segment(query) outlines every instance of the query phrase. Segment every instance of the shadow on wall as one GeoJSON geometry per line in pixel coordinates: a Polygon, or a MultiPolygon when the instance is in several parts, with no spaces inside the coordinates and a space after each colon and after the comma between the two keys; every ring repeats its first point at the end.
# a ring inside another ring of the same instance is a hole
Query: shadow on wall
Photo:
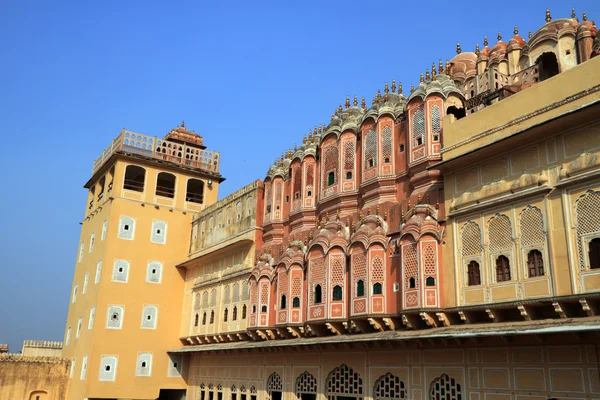
{"type": "Polygon", "coordinates": [[[174,389],[161,389],[160,391],[159,398],[156,400],[185,400],[186,398],[186,390],[174,389]]]}

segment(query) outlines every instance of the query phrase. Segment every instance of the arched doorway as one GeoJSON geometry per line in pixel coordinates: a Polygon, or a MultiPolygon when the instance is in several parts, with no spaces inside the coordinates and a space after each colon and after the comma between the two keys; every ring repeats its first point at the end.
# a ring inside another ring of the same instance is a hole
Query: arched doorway
{"type": "Polygon", "coordinates": [[[281,377],[275,372],[268,377],[267,383],[267,391],[268,395],[271,400],[282,400],[282,392],[283,390],[281,377]]]}
{"type": "Polygon", "coordinates": [[[362,379],[359,374],[345,364],[344,363],[330,372],[326,382],[326,395],[329,400],[363,400],[364,396],[364,392],[362,379]]]}
{"type": "Polygon", "coordinates": [[[296,389],[296,395],[299,400],[316,400],[318,387],[317,386],[317,382],[314,376],[306,371],[297,377],[295,389],[296,389]]]}

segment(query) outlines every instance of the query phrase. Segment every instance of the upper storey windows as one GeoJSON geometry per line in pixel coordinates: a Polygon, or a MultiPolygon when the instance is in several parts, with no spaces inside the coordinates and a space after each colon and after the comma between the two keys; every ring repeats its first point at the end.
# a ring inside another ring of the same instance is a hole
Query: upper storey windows
{"type": "Polygon", "coordinates": [[[145,174],[146,172],[144,168],[134,165],[128,165],[125,170],[125,174],[123,187],[127,190],[131,190],[139,192],[144,192],[145,174]]]}
{"type": "Polygon", "coordinates": [[[425,118],[425,113],[423,108],[419,108],[414,112],[413,117],[412,125],[413,135],[413,147],[417,147],[425,144],[426,131],[425,118]]]}
{"type": "MultiPolygon", "coordinates": [[[[378,146],[378,141],[377,134],[375,130],[370,130],[365,137],[365,145],[364,160],[365,170],[372,168],[377,166],[378,146]]],[[[369,179],[366,176],[365,179],[369,179]]]]}
{"type": "Polygon", "coordinates": [[[196,179],[189,179],[187,183],[186,194],[186,201],[201,204],[203,203],[204,189],[204,182],[200,180],[196,179]]]}
{"type": "Polygon", "coordinates": [[[162,172],[158,174],[155,195],[160,196],[171,198],[174,198],[175,194],[175,189],[176,179],[175,175],[166,172],[162,172]]]}

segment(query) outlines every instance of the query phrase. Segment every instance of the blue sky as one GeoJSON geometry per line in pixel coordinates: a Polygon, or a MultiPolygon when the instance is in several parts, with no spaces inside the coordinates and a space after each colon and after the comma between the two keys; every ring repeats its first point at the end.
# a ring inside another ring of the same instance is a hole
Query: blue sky
{"type": "Polygon", "coordinates": [[[3,255],[0,279],[0,343],[8,343],[13,351],[20,350],[23,339],[62,340],[86,194],[82,186],[90,176],[92,163],[122,127],[145,134],[161,136],[185,120],[186,126],[202,134],[209,149],[221,152],[221,172],[227,179],[220,187],[220,198],[257,178],[263,178],[271,162],[317,124],[327,123],[333,110],[349,96],[365,96],[367,102],[392,79],[403,83],[405,92],[433,62],[454,56],[457,40],[465,51],[471,51],[487,35],[492,46],[499,30],[507,42],[516,24],[523,37],[542,26],[547,6],[554,18],[569,17],[573,6],[580,18],[583,11],[600,22],[600,1],[532,1],[482,2],[471,8],[447,1],[408,2],[398,1],[359,2],[307,1],[229,1],[207,2],[109,1],[105,2],[0,0],[0,42],[3,61],[0,65],[0,128],[4,151],[0,159],[3,181],[0,187],[0,214],[5,228],[0,230],[3,255]]]}

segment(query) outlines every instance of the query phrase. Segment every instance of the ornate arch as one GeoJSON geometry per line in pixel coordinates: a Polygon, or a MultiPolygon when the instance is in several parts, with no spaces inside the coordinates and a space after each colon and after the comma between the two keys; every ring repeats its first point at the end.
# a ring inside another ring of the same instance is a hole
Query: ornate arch
{"type": "Polygon", "coordinates": [[[279,374],[275,372],[273,372],[269,377],[267,380],[267,392],[270,398],[272,392],[275,391],[283,392],[283,387],[282,380],[279,374]]]}
{"type": "Polygon", "coordinates": [[[388,372],[384,375],[380,376],[376,381],[374,385],[373,394],[373,400],[396,399],[407,399],[407,391],[404,382],[398,377],[388,372]]]}
{"type": "Polygon", "coordinates": [[[312,394],[318,394],[318,388],[316,379],[313,375],[306,371],[297,377],[295,387],[295,393],[297,398],[301,400],[301,396],[303,393],[312,394]]]}
{"type": "Polygon", "coordinates": [[[337,396],[345,396],[354,397],[358,400],[363,400],[364,396],[363,382],[358,372],[347,366],[346,364],[342,364],[331,371],[328,376],[326,382],[325,389],[328,400],[335,400],[337,396]]]}
{"type": "Polygon", "coordinates": [[[430,396],[430,400],[463,400],[462,387],[460,383],[453,378],[444,373],[440,376],[434,379],[431,383],[429,392],[430,396]]]}

